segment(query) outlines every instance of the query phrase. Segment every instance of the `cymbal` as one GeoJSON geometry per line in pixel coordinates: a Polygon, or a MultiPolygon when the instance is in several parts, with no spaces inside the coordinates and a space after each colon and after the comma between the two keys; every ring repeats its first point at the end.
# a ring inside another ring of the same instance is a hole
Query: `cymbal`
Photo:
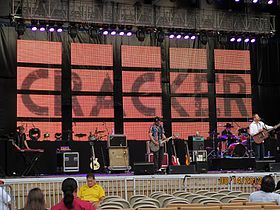
{"type": "Polygon", "coordinates": [[[98,133],[104,133],[106,131],[102,130],[98,131],[96,129],[95,133],[97,134],[98,133]]]}
{"type": "Polygon", "coordinates": [[[87,135],[83,133],[79,133],[74,135],[79,138],[86,136],[87,135]]]}

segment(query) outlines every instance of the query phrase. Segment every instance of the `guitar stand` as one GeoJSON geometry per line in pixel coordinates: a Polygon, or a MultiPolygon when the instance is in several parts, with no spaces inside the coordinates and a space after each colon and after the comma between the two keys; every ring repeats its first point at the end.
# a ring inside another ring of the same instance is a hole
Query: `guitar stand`
{"type": "Polygon", "coordinates": [[[29,159],[28,154],[23,153],[25,152],[20,152],[21,155],[26,165],[26,167],[24,171],[22,172],[21,176],[28,176],[32,169],[37,167],[35,167],[41,155],[41,153],[32,153],[32,155],[34,155],[32,159],[29,159]]]}

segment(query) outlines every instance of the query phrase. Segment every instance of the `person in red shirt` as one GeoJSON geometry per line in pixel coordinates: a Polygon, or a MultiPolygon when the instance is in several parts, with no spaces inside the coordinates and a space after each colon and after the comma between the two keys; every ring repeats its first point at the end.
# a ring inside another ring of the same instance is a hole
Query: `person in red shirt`
{"type": "Polygon", "coordinates": [[[78,188],[76,180],[72,178],[68,178],[64,180],[62,184],[62,189],[64,196],[62,200],[57,204],[50,209],[53,210],[96,210],[92,205],[90,202],[79,200],[81,199],[77,198],[77,188],[78,188]]]}

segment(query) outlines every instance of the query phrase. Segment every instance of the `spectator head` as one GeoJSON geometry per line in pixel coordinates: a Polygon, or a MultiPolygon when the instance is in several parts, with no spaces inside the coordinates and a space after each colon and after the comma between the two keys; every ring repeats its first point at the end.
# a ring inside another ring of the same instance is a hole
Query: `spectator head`
{"type": "Polygon", "coordinates": [[[35,210],[33,209],[40,210],[45,210],[45,202],[44,195],[40,188],[34,188],[30,190],[28,194],[27,201],[25,205],[24,210],[35,210]]]}
{"type": "Polygon", "coordinates": [[[275,189],[275,183],[274,178],[270,175],[266,175],[268,176],[264,176],[261,183],[261,190],[265,192],[273,192],[275,189]]]}
{"type": "Polygon", "coordinates": [[[77,193],[77,190],[78,186],[76,180],[72,178],[68,178],[64,180],[62,184],[62,190],[64,194],[64,200],[63,198],[64,204],[68,209],[72,209],[73,207],[74,193],[77,193]]]}
{"type": "Polygon", "coordinates": [[[87,183],[88,187],[92,187],[96,184],[95,175],[92,173],[88,173],[86,177],[87,179],[87,183]]]}

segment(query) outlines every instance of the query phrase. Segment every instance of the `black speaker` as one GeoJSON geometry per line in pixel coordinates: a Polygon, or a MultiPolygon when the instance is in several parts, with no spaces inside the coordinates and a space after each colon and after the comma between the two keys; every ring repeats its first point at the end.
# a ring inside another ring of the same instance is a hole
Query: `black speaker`
{"type": "Polygon", "coordinates": [[[185,165],[181,165],[175,166],[169,165],[167,171],[168,174],[195,174],[196,172],[196,170],[195,165],[191,165],[187,166],[185,165]]]}
{"type": "Polygon", "coordinates": [[[189,150],[204,150],[204,138],[200,136],[189,136],[188,139],[188,144],[189,150]]]}
{"type": "Polygon", "coordinates": [[[154,174],[154,163],[150,163],[144,162],[142,163],[134,163],[133,170],[134,168],[134,175],[150,175],[154,174]]]}
{"type": "Polygon", "coordinates": [[[269,171],[272,172],[280,172],[280,163],[269,163],[269,171]]]}
{"type": "Polygon", "coordinates": [[[208,171],[208,162],[204,161],[206,162],[196,162],[196,169],[197,173],[207,173],[208,171]]]}
{"type": "Polygon", "coordinates": [[[256,171],[261,172],[269,172],[270,170],[270,164],[276,163],[275,162],[275,160],[257,160],[256,163],[255,167],[256,171]]]}

